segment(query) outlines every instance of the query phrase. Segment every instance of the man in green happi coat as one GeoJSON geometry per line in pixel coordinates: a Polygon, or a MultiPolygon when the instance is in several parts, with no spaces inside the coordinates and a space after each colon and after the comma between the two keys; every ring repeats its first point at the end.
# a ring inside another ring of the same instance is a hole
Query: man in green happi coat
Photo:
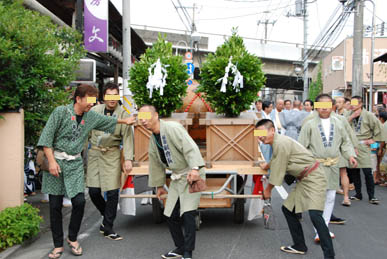
{"type": "Polygon", "coordinates": [[[363,171],[365,178],[369,202],[372,204],[379,204],[379,200],[375,197],[374,193],[375,191],[373,175],[372,176],[371,152],[370,145],[376,141],[384,141],[383,135],[384,136],[381,123],[375,116],[374,114],[363,109],[363,101],[361,96],[353,96],[351,99],[351,111],[346,116],[347,119],[355,133],[359,142],[357,159],[358,163],[358,168],[348,168],[348,175],[352,179],[355,186],[356,194],[350,198],[353,200],[362,200],[360,168],[363,171]]]}
{"type": "Polygon", "coordinates": [[[146,128],[152,132],[149,145],[149,186],[153,187],[157,187],[157,195],[160,199],[162,195],[167,193],[163,186],[166,184],[166,168],[172,172],[164,213],[167,218],[168,226],[175,244],[176,248],[161,256],[163,258],[180,258],[191,259],[195,244],[196,231],[195,218],[200,200],[201,192],[189,193],[189,185],[201,178],[205,180],[204,163],[199,148],[182,125],[176,122],[169,122],[160,120],[157,112],[154,106],[146,105],[139,110],[139,115],[140,123],[146,128]],[[150,119],[140,119],[143,118],[147,117],[150,119]],[[184,236],[182,229],[184,226],[184,236]]]}
{"type": "Polygon", "coordinates": [[[272,190],[276,186],[281,186],[284,180],[286,174],[290,175],[298,179],[295,187],[289,194],[282,207],[294,244],[291,246],[282,246],[280,249],[285,252],[295,254],[306,254],[307,248],[301,224],[297,216],[297,213],[308,211],[312,222],[318,233],[320,238],[320,243],[324,254],[324,258],[334,258],[335,255],[332,242],[327,225],[326,225],[322,216],[324,207],[327,183],[325,173],[310,151],[296,141],[286,136],[276,134],[273,122],[267,119],[263,119],[256,124],[256,129],[266,133],[258,137],[261,142],[272,146],[273,152],[272,158],[269,164],[261,162],[260,167],[264,170],[270,169],[271,173],[268,184],[264,191],[264,199],[270,199],[272,190]]]}
{"type": "MultiPolygon", "coordinates": [[[[329,224],[333,210],[335,201],[336,191],[339,187],[339,180],[340,176],[339,171],[340,166],[339,164],[341,157],[343,157],[355,166],[357,165],[355,151],[350,140],[343,124],[332,111],[332,98],[326,94],[322,94],[316,97],[316,104],[326,104],[325,108],[316,108],[318,116],[315,116],[302,127],[298,140],[303,146],[309,150],[320,163],[326,175],[327,181],[327,186],[325,206],[324,208],[323,217],[327,226],[329,224]]],[[[318,242],[320,241],[318,234],[316,233],[315,241],[318,242]]],[[[330,233],[331,237],[334,238],[334,234],[330,233]]]]}
{"type": "MultiPolygon", "coordinates": [[[[106,237],[112,240],[122,240],[122,237],[113,230],[113,224],[116,217],[119,198],[119,192],[121,185],[121,157],[120,144],[123,143],[123,158],[124,162],[123,169],[127,175],[132,171],[133,149],[133,135],[131,126],[125,125],[117,125],[114,133],[112,134],[96,130],[92,130],[90,139],[91,147],[88,154],[87,185],[89,189],[89,194],[92,201],[103,217],[102,223],[100,227],[100,231],[106,237]],[[106,192],[107,201],[105,201],[102,192],[106,192]]],[[[129,117],[129,114],[117,103],[120,98],[118,85],[113,83],[107,83],[104,88],[103,93],[104,99],[104,103],[93,107],[91,111],[121,119],[129,117]]]]}
{"type": "MultiPolygon", "coordinates": [[[[359,143],[355,134],[344,115],[348,112],[343,108],[345,103],[345,98],[341,97],[332,100],[333,108],[332,115],[335,115],[342,123],[355,151],[356,155],[358,152],[358,147],[359,143]],[[341,110],[338,109],[341,108],[341,110]]],[[[350,184],[348,176],[347,169],[349,166],[348,161],[341,156],[339,163],[340,171],[340,179],[344,197],[341,205],[348,207],[352,205],[349,198],[349,186],[350,184]]]]}
{"type": "Polygon", "coordinates": [[[84,192],[85,187],[84,180],[83,161],[81,156],[81,152],[88,137],[90,131],[94,129],[110,133],[114,133],[117,123],[130,125],[134,123],[135,118],[118,119],[114,117],[105,116],[90,110],[95,102],[98,92],[96,88],[92,86],[83,84],[77,87],[74,96],[74,103],[64,106],[57,107],[50,116],[42,132],[37,146],[42,147],[47,158],[48,162],[49,172],[44,172],[43,177],[42,192],[49,194],[50,220],[53,239],[55,248],[49,253],[49,258],[59,258],[63,253],[62,201],[64,196],[70,198],[72,203],[72,211],[67,242],[71,249],[71,252],[75,255],[82,255],[82,249],[77,241],[77,237],[83,217],[85,203],[84,192]]]}

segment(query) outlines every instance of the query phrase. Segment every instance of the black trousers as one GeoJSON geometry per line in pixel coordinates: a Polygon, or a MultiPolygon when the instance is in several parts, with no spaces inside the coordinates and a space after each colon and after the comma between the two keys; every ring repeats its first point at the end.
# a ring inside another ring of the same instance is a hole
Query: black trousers
{"type": "MultiPolygon", "coordinates": [[[[360,169],[359,168],[351,169],[348,168],[348,175],[350,175],[355,187],[356,195],[358,198],[362,198],[362,191],[361,193],[362,185],[361,180],[360,169]]],[[[374,191],[375,189],[373,176],[371,168],[362,168],[365,177],[366,187],[369,199],[375,198],[374,197],[374,191]]]]}
{"type": "MultiPolygon", "coordinates": [[[[334,258],[335,255],[331,237],[328,229],[322,216],[323,211],[315,210],[309,210],[309,215],[313,224],[316,229],[320,239],[321,248],[322,248],[325,259],[329,259],[334,258]]],[[[307,252],[307,245],[306,247],[302,226],[294,210],[291,213],[286,207],[282,206],[282,210],[284,214],[287,221],[292,238],[294,243],[293,248],[297,250],[303,251],[307,252]]]]}
{"type": "Polygon", "coordinates": [[[89,187],[89,194],[91,199],[93,203],[99,211],[104,218],[103,220],[103,224],[106,232],[109,233],[114,233],[113,230],[113,224],[116,217],[119,198],[119,189],[107,191],[107,200],[106,202],[103,196],[102,197],[101,189],[99,188],[89,187]]]}
{"type": "MultiPolygon", "coordinates": [[[[63,234],[62,211],[63,195],[53,195],[49,194],[50,217],[50,221],[53,240],[55,247],[63,247],[63,234]]],[[[80,229],[81,224],[84,212],[85,204],[85,198],[84,193],[79,193],[71,199],[72,205],[72,210],[69,227],[68,235],[68,239],[73,242],[77,241],[77,236],[80,229]]]]}
{"type": "Polygon", "coordinates": [[[185,212],[180,218],[180,201],[178,200],[170,217],[167,218],[167,222],[169,227],[170,232],[174,241],[175,246],[182,252],[191,252],[194,250],[195,246],[196,232],[195,217],[197,214],[196,210],[185,212]],[[183,227],[184,229],[184,235],[183,232],[183,227]]]}

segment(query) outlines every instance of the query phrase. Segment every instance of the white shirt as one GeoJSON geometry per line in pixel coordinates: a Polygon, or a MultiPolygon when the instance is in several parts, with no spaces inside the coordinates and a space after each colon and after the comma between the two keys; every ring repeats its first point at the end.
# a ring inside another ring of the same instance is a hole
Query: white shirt
{"type": "Polygon", "coordinates": [[[326,137],[327,139],[328,140],[329,140],[330,134],[330,127],[331,125],[330,118],[325,119],[319,118],[321,119],[321,123],[326,137]]]}
{"type": "Polygon", "coordinates": [[[272,121],[275,127],[275,129],[277,129],[277,125],[275,120],[274,119],[273,121],[271,117],[270,114],[271,113],[267,114],[263,111],[262,110],[263,118],[264,119],[268,119],[272,121]]]}

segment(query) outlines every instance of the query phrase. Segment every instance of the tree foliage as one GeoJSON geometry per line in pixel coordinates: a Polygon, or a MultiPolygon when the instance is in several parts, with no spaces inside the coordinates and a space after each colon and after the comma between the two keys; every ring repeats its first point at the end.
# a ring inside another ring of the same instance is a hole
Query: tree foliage
{"type": "Polygon", "coordinates": [[[130,70],[130,74],[129,87],[134,95],[133,98],[138,106],[142,106],[144,104],[150,104],[156,107],[160,116],[163,117],[169,117],[171,113],[182,106],[183,102],[183,98],[186,94],[187,86],[186,80],[188,80],[187,67],[183,62],[181,56],[174,56],[172,50],[172,44],[166,41],[165,35],[163,38],[160,33],[157,42],[153,44],[152,48],[148,48],[145,53],[141,56],[140,61],[136,62],[130,70]],[[150,94],[146,86],[149,74],[148,69],[160,58],[162,65],[166,65],[167,76],[166,79],[166,84],[163,95],[161,97],[159,90],[154,89],[153,91],[152,98],[150,98],[150,94]]]}
{"type": "Polygon", "coordinates": [[[323,89],[322,72],[322,66],[321,61],[318,66],[318,71],[316,80],[311,82],[309,89],[309,99],[314,101],[317,96],[321,93],[322,93],[323,89]]]}
{"type": "Polygon", "coordinates": [[[64,87],[75,77],[74,71],[77,67],[79,60],[85,53],[82,46],[81,35],[77,32],[69,28],[61,28],[51,22],[50,18],[43,16],[36,12],[23,8],[22,1],[0,1],[0,110],[16,110],[23,107],[25,114],[25,145],[34,145],[51,112],[57,106],[67,103],[69,99],[64,87]]]}
{"type": "Polygon", "coordinates": [[[205,93],[205,98],[215,110],[217,114],[224,114],[229,117],[239,116],[240,113],[248,109],[252,103],[258,99],[257,93],[263,86],[266,79],[262,70],[262,64],[260,59],[247,51],[244,45],[243,40],[234,30],[232,35],[223,45],[219,46],[214,54],[209,54],[201,70],[201,79],[198,91],[205,93]],[[225,69],[232,55],[232,62],[240,72],[243,77],[244,86],[238,93],[234,90],[232,85],[234,78],[234,74],[229,73],[228,82],[225,93],[221,92],[221,81],[217,80],[224,77],[225,69]]]}

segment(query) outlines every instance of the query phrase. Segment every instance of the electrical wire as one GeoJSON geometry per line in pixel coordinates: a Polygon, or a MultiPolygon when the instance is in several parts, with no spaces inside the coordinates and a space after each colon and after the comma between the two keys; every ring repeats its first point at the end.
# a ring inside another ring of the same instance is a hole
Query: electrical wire
{"type": "Polygon", "coordinates": [[[331,25],[328,30],[325,31],[324,34],[319,34],[321,35],[307,52],[306,56],[302,59],[306,60],[308,59],[312,60],[319,56],[324,49],[335,41],[336,41],[338,37],[341,33],[350,15],[350,10],[354,9],[352,4],[347,4],[346,6],[345,4],[343,11],[331,25]],[[315,47],[316,45],[320,45],[320,47],[315,47]]]}
{"type": "Polygon", "coordinates": [[[179,17],[185,28],[189,31],[190,30],[189,27],[188,28],[184,21],[179,12],[178,9],[173,1],[174,0],[171,0],[172,3],[179,17]]]}
{"type": "Polygon", "coordinates": [[[183,6],[180,1],[181,0],[177,0],[178,3],[180,8],[181,8],[182,11],[184,16],[185,16],[185,17],[187,21],[189,25],[190,23],[190,28],[192,24],[192,20],[190,16],[185,7],[183,7],[183,6]]]}
{"type": "MultiPolygon", "coordinates": [[[[375,14],[375,17],[381,21],[382,22],[386,22],[384,20],[375,14]]],[[[373,11],[366,6],[365,7],[366,11],[367,9],[372,15],[373,11]]]]}
{"type": "Polygon", "coordinates": [[[219,20],[229,19],[240,18],[244,17],[253,16],[259,14],[267,13],[268,12],[283,9],[294,5],[296,4],[288,4],[290,5],[283,6],[276,9],[268,10],[262,11],[264,12],[259,12],[247,14],[235,16],[224,17],[212,18],[199,19],[196,21],[202,21],[219,20]]]}

